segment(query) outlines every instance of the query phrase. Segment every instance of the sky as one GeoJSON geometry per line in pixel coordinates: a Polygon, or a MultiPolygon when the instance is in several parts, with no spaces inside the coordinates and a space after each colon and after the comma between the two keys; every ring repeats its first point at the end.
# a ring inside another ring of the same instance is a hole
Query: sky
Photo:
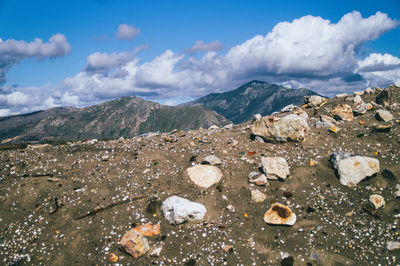
{"type": "Polygon", "coordinates": [[[400,0],[394,0],[345,0],[326,1],[206,0],[199,1],[185,0],[146,0],[138,1],[106,0],[88,1],[0,0],[0,116],[30,112],[60,106],[83,107],[124,96],[136,96],[168,105],[174,105],[212,93],[232,90],[245,83],[255,79],[294,88],[305,87],[327,96],[364,89],[368,87],[383,87],[393,84],[400,85],[400,0]]]}

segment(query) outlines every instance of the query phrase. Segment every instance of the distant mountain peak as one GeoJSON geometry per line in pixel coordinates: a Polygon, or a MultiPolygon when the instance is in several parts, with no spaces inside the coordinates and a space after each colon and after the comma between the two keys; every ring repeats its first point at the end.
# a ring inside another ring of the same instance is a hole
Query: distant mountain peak
{"type": "Polygon", "coordinates": [[[280,110],[284,107],[290,104],[299,105],[303,103],[304,96],[318,94],[306,89],[292,89],[262,81],[256,80],[252,80],[233,90],[222,93],[216,93],[210,94],[188,103],[182,104],[185,106],[203,106],[211,109],[222,115],[235,123],[241,123],[251,119],[253,115],[259,113],[262,115],[267,115],[280,110]]]}

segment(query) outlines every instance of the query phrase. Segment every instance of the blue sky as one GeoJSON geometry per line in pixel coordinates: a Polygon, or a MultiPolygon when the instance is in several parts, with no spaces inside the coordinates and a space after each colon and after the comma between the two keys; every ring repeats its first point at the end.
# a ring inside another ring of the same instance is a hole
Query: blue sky
{"type": "Polygon", "coordinates": [[[231,90],[252,79],[258,79],[295,88],[306,87],[326,95],[363,89],[367,86],[385,86],[393,83],[400,84],[400,0],[376,1],[187,1],[113,1],[109,0],[87,1],[36,1],[0,0],[0,106],[0,116],[43,109],[62,105],[85,106],[122,96],[133,95],[168,104],[174,104],[210,93],[231,90]]]}

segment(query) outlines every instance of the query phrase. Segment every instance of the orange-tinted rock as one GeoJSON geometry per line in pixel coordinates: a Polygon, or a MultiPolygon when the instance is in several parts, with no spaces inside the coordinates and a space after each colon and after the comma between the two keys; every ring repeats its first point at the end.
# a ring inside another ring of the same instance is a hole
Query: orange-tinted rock
{"type": "Polygon", "coordinates": [[[289,207],[286,206],[278,203],[274,203],[271,207],[264,215],[264,221],[269,224],[282,225],[293,225],[296,221],[296,216],[289,207]]]}
{"type": "Polygon", "coordinates": [[[139,233],[137,232],[135,228],[133,228],[125,234],[122,238],[120,242],[120,244],[123,250],[129,254],[134,258],[137,258],[145,254],[150,248],[147,239],[139,233]]]}
{"type": "Polygon", "coordinates": [[[154,225],[150,223],[145,224],[141,225],[140,225],[134,228],[134,230],[143,236],[149,237],[147,236],[152,236],[160,234],[160,224],[156,224],[154,225]]]}

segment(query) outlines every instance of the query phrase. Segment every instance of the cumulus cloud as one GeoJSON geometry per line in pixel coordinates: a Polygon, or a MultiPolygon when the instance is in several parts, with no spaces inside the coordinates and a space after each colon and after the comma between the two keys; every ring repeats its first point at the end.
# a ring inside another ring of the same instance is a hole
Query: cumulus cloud
{"type": "MultiPolygon", "coordinates": [[[[141,63],[137,57],[126,61],[124,53],[103,55],[104,63],[98,65],[108,70],[112,75],[80,73],[64,81],[63,87],[81,100],[86,102],[96,99],[103,99],[133,94],[138,96],[162,99],[178,97],[184,95],[190,97],[197,97],[212,92],[223,91],[234,87],[252,79],[261,79],[273,82],[290,84],[294,87],[305,87],[329,94],[353,88],[358,89],[366,84],[365,76],[357,73],[360,60],[355,57],[356,51],[365,41],[372,40],[389,30],[397,26],[399,22],[390,18],[385,14],[378,12],[374,15],[367,18],[362,18],[360,12],[352,12],[343,16],[339,22],[335,23],[320,17],[306,16],[290,22],[283,22],[278,24],[265,36],[259,35],[229,49],[226,54],[222,55],[214,51],[208,51],[199,59],[168,50],[148,62],[141,63]]],[[[203,42],[197,42],[196,49],[191,51],[212,49],[203,42]]]]}
{"type": "Polygon", "coordinates": [[[23,59],[28,58],[35,58],[39,59],[50,58],[54,58],[66,55],[70,52],[70,45],[63,34],[55,34],[49,38],[48,42],[44,43],[42,39],[36,38],[33,42],[20,41],[12,39],[6,40],[4,41],[0,39],[0,84],[6,82],[5,74],[12,66],[18,63],[23,59]]]}
{"type": "Polygon", "coordinates": [[[393,56],[389,54],[384,54],[372,53],[363,60],[358,62],[358,67],[357,71],[367,80],[369,86],[376,87],[383,87],[389,84],[395,84],[400,87],[400,58],[393,56]]]}
{"type": "Polygon", "coordinates": [[[120,24],[117,31],[116,35],[119,40],[132,40],[138,35],[142,32],[141,31],[139,28],[135,28],[134,26],[126,24],[120,24]]]}
{"type": "Polygon", "coordinates": [[[149,47],[146,45],[142,45],[133,50],[134,51],[124,52],[118,53],[114,52],[110,54],[104,53],[96,52],[88,56],[86,60],[87,64],[85,68],[85,72],[106,72],[111,69],[118,67],[127,63],[133,60],[133,59],[138,53],[144,49],[149,47]]]}
{"type": "Polygon", "coordinates": [[[197,40],[199,41],[196,41],[194,46],[191,47],[184,50],[185,53],[192,55],[196,54],[197,52],[206,51],[216,51],[223,50],[225,47],[223,43],[219,41],[215,41],[207,43],[203,43],[205,42],[201,40],[197,40]]]}
{"type": "Polygon", "coordinates": [[[23,106],[29,103],[30,99],[29,95],[25,94],[22,92],[18,91],[14,91],[14,92],[7,94],[0,94],[0,105],[13,106],[23,106]]]}
{"type": "Polygon", "coordinates": [[[363,60],[358,62],[358,71],[363,72],[367,72],[384,71],[391,70],[396,68],[400,68],[400,58],[391,55],[386,53],[384,54],[375,53],[371,53],[370,55],[363,60]]]}

